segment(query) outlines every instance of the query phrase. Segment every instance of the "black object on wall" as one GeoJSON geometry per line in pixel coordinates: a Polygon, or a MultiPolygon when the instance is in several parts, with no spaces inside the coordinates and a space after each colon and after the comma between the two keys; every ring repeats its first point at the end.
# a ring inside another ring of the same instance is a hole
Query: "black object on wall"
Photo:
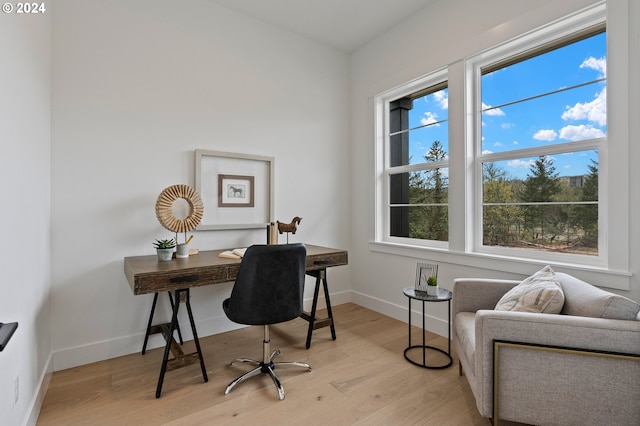
{"type": "Polygon", "coordinates": [[[6,324],[0,323],[0,351],[3,351],[10,339],[14,333],[18,326],[18,322],[13,322],[15,323],[10,323],[6,324]]]}

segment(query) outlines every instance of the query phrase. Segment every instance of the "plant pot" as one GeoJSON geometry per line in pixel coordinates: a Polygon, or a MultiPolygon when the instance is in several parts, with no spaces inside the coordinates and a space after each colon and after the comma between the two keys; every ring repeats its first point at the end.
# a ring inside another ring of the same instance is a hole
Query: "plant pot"
{"type": "Polygon", "coordinates": [[[157,250],[158,261],[170,261],[172,258],[174,249],[172,248],[167,248],[163,249],[159,248],[157,250]]]}
{"type": "Polygon", "coordinates": [[[189,256],[189,248],[187,244],[178,244],[176,248],[176,258],[188,258],[189,256]]]}
{"type": "Polygon", "coordinates": [[[438,294],[438,287],[437,285],[435,286],[428,285],[427,288],[427,295],[430,296],[437,296],[438,294]]]}

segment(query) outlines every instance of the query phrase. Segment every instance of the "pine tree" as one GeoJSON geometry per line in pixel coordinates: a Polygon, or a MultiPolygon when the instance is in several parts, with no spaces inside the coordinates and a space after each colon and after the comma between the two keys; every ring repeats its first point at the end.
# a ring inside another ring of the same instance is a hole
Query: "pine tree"
{"type": "MultiPolygon", "coordinates": [[[[588,247],[597,249],[598,227],[598,204],[586,204],[576,207],[574,219],[576,223],[583,231],[583,245],[588,247]]],[[[587,202],[598,201],[598,163],[592,159],[592,164],[588,166],[589,170],[589,174],[585,178],[584,187],[583,185],[581,200],[587,202]]]]}
{"type": "MultiPolygon", "coordinates": [[[[545,203],[553,200],[553,196],[560,191],[560,186],[558,180],[558,173],[556,173],[552,158],[548,156],[540,156],[531,166],[520,195],[520,201],[527,203],[545,203]]],[[[557,216],[558,210],[555,206],[537,205],[524,205],[524,217],[525,227],[534,241],[544,238],[548,225],[554,221],[553,217],[557,216]]]]}
{"type": "MultiPolygon", "coordinates": [[[[448,207],[436,204],[448,204],[448,178],[439,167],[421,172],[412,173],[411,178],[410,204],[429,204],[421,207],[412,207],[410,217],[411,237],[431,240],[448,241],[448,207]]],[[[428,162],[434,162],[446,160],[446,153],[441,143],[435,140],[424,158],[428,162]]]]}

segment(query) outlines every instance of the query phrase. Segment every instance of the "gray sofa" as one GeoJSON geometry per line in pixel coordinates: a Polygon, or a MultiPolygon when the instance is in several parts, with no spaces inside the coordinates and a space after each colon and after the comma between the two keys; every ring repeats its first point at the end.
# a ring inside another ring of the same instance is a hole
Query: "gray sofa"
{"type": "Polygon", "coordinates": [[[494,424],[506,420],[538,425],[640,425],[640,305],[632,300],[600,289],[567,274],[555,273],[564,294],[564,304],[559,314],[501,311],[493,310],[505,293],[517,285],[519,281],[487,279],[458,279],[454,281],[452,306],[453,340],[460,362],[460,373],[465,375],[474,395],[479,412],[484,417],[493,419],[494,424]],[[494,388],[494,367],[497,374],[494,388]]]}

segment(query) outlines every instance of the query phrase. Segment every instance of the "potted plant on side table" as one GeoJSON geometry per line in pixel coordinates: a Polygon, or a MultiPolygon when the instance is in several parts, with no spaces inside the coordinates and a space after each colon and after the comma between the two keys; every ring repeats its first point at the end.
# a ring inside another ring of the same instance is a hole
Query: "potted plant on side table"
{"type": "Polygon", "coordinates": [[[156,249],[159,262],[160,261],[170,261],[172,258],[174,249],[176,246],[175,240],[173,238],[168,240],[166,239],[161,240],[157,240],[153,244],[156,249]]]}
{"type": "Polygon", "coordinates": [[[427,294],[430,296],[437,296],[438,294],[438,288],[437,277],[435,276],[430,276],[427,281],[427,294]]]}

